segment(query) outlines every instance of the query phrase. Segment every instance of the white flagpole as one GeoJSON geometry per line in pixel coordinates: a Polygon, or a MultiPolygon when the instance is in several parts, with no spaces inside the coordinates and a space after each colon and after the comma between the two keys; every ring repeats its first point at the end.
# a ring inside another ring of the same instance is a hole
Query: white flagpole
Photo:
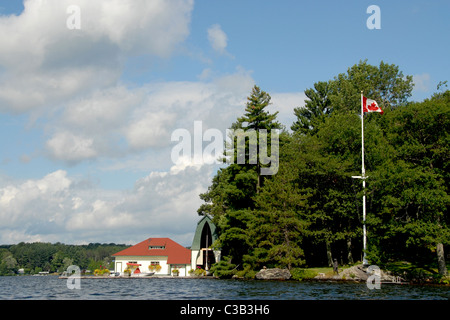
{"type": "Polygon", "coordinates": [[[362,175],[360,176],[352,176],[352,178],[355,178],[362,179],[363,185],[363,265],[368,265],[368,262],[366,258],[366,249],[367,245],[366,240],[366,206],[365,185],[365,180],[367,177],[365,176],[364,155],[364,120],[363,99],[363,91],[361,91],[361,122],[362,144],[362,175]]]}
{"type": "Polygon", "coordinates": [[[365,177],[364,155],[364,121],[363,100],[363,93],[361,90],[361,119],[362,141],[362,171],[363,193],[363,251],[364,249],[363,256],[363,265],[368,265],[368,263],[366,257],[366,243],[367,245],[366,238],[366,205],[365,184],[366,175],[365,177]]]}

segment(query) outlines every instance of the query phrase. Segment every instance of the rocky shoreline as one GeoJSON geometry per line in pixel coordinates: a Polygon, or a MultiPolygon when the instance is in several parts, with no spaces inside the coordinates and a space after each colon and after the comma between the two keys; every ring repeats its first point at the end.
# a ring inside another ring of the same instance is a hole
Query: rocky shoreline
{"type": "Polygon", "coordinates": [[[377,268],[373,269],[360,264],[344,269],[337,274],[331,276],[327,276],[323,273],[319,273],[314,279],[319,280],[336,280],[362,282],[367,282],[367,280],[371,281],[375,281],[375,277],[379,277],[379,281],[382,283],[405,284],[409,283],[400,277],[392,275],[390,272],[382,270],[377,268]],[[369,278],[372,276],[371,280],[369,278]]]}
{"type": "MultiPolygon", "coordinates": [[[[340,281],[363,282],[367,282],[367,280],[379,281],[382,283],[407,284],[408,282],[401,278],[393,275],[388,272],[375,268],[366,267],[360,264],[342,270],[336,274],[331,274],[319,273],[314,278],[310,278],[307,280],[328,281],[340,281]],[[368,278],[372,276],[372,279],[368,278]]],[[[291,279],[291,275],[288,269],[270,268],[264,268],[257,273],[255,278],[259,280],[287,280],[291,279]]]]}

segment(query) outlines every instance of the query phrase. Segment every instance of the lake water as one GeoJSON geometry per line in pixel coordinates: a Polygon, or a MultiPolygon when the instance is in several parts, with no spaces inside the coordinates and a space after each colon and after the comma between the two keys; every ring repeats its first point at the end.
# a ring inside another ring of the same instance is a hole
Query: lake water
{"type": "Polygon", "coordinates": [[[14,276],[10,277],[0,277],[0,300],[374,300],[448,300],[450,296],[450,288],[442,286],[427,286],[382,284],[380,289],[370,289],[363,283],[322,282],[306,281],[302,282],[294,281],[227,280],[207,279],[172,278],[162,279],[158,278],[142,279],[79,279],[80,283],[79,289],[68,289],[68,279],[60,279],[56,276],[14,276]]]}

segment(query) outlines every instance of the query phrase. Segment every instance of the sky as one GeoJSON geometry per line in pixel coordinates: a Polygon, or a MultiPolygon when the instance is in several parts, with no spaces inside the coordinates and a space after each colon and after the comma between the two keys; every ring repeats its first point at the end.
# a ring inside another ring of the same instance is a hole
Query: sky
{"type": "Polygon", "coordinates": [[[319,81],[327,81],[363,60],[375,66],[382,61],[399,66],[404,75],[413,75],[415,86],[410,101],[421,101],[435,93],[438,82],[449,80],[449,60],[450,3],[446,1],[401,1],[195,0],[0,0],[0,244],[13,244],[21,242],[59,242],[69,244],[85,244],[93,242],[134,244],[150,237],[168,237],[186,246],[191,245],[198,219],[197,210],[202,203],[198,195],[206,191],[220,165],[207,161],[209,155],[204,152],[209,142],[200,133],[212,128],[222,133],[244,112],[246,100],[255,84],[272,96],[270,112],[279,111],[278,120],[288,128],[295,120],[293,109],[304,105],[304,91],[319,81]],[[179,141],[171,138],[176,129],[188,130],[192,140],[200,141],[203,163],[192,162],[196,149],[179,161],[174,161],[173,152],[179,141]],[[200,124],[200,131],[194,131],[195,124],[200,124]],[[379,10],[367,10],[374,4],[379,10]]]}

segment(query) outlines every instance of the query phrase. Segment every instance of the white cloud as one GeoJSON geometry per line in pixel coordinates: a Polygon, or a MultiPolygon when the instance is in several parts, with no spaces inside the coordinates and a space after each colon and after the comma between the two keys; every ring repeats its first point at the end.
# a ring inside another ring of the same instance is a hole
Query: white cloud
{"type": "Polygon", "coordinates": [[[169,113],[162,111],[157,112],[148,112],[141,117],[134,119],[126,130],[126,134],[129,144],[132,149],[142,149],[161,146],[167,146],[170,139],[171,127],[172,129],[176,117],[176,113],[169,113]]]}
{"type": "Polygon", "coordinates": [[[203,70],[199,76],[198,74],[198,79],[202,81],[209,79],[211,77],[212,71],[210,68],[207,68],[203,70]]]}
{"type": "Polygon", "coordinates": [[[217,24],[213,24],[207,31],[208,35],[208,40],[213,49],[220,53],[224,53],[227,51],[225,51],[227,46],[228,40],[226,33],[222,30],[220,25],[217,24]]]}
{"type": "Polygon", "coordinates": [[[90,92],[94,88],[99,87],[104,88],[114,83],[118,78],[118,74],[117,70],[106,69],[99,67],[86,67],[79,70],[32,70],[25,73],[5,72],[0,75],[0,111],[9,112],[24,112],[38,108],[45,108],[51,111],[56,105],[82,93],[90,92]]]}
{"type": "Polygon", "coordinates": [[[199,194],[206,190],[211,178],[212,168],[207,166],[195,168],[186,168],[177,172],[153,172],[137,181],[133,189],[125,191],[108,191],[79,185],[74,177],[68,177],[67,172],[60,170],[47,175],[41,179],[12,182],[0,189],[0,243],[16,243],[22,241],[59,241],[67,243],[87,243],[100,241],[122,243],[135,243],[150,236],[160,236],[169,237],[177,241],[185,241],[183,245],[190,245],[198,218],[196,211],[200,204],[199,194]]]}
{"type": "Polygon", "coordinates": [[[47,143],[47,147],[52,157],[61,160],[66,161],[70,163],[77,162],[84,160],[91,159],[97,156],[97,152],[94,147],[93,139],[75,135],[69,132],[61,132],[52,137],[47,143]]]}
{"type": "Polygon", "coordinates": [[[272,99],[271,100],[272,104],[268,108],[272,114],[277,111],[279,112],[277,119],[278,121],[285,125],[286,129],[290,130],[291,125],[297,120],[294,113],[295,108],[304,106],[305,104],[306,95],[302,92],[294,92],[292,93],[276,93],[270,94],[272,99]]]}
{"type": "MultiPolygon", "coordinates": [[[[0,111],[11,112],[28,112],[33,120],[44,119],[46,152],[53,158],[72,164],[92,159],[126,157],[131,154],[170,146],[170,133],[177,128],[191,128],[195,120],[204,121],[206,129],[211,127],[223,130],[234,121],[244,105],[245,99],[253,83],[250,73],[240,68],[231,75],[202,77],[199,82],[167,82],[144,84],[135,88],[128,88],[118,82],[127,58],[136,55],[167,57],[174,53],[189,33],[190,16],[193,6],[193,0],[154,0],[118,1],[100,0],[96,1],[80,0],[29,0],[24,3],[24,11],[18,16],[0,16],[0,41],[2,48],[0,55],[0,111]],[[66,23],[69,15],[65,9],[73,5],[80,7],[81,30],[68,30],[66,23]]],[[[226,50],[227,43],[226,35],[217,24],[209,30],[210,39],[217,50],[226,50]]]]}
{"type": "Polygon", "coordinates": [[[123,86],[113,86],[101,90],[97,90],[91,96],[86,95],[79,99],[73,100],[64,107],[62,117],[59,119],[64,121],[63,128],[71,128],[81,130],[85,133],[93,134],[110,130],[116,128],[122,124],[124,119],[128,118],[128,113],[141,104],[145,94],[142,90],[129,90],[123,86]]]}
{"type": "Polygon", "coordinates": [[[24,11],[18,16],[0,16],[0,42],[2,46],[0,53],[0,66],[3,71],[0,77],[0,105],[2,111],[22,112],[40,107],[50,108],[56,104],[64,102],[80,94],[108,87],[116,83],[120,76],[127,57],[134,55],[145,55],[163,57],[169,57],[189,34],[190,15],[193,7],[193,0],[144,0],[124,1],[98,0],[94,1],[84,0],[29,0],[24,2],[24,11]],[[80,7],[81,30],[71,30],[67,28],[66,21],[69,16],[65,10],[71,5],[80,7]]]}
{"type": "MultiPolygon", "coordinates": [[[[249,72],[239,68],[235,73],[211,79],[209,82],[165,82],[148,84],[135,88],[127,88],[123,86],[116,86],[96,91],[82,98],[73,100],[63,106],[47,123],[48,137],[46,147],[53,159],[64,161],[71,164],[83,161],[101,158],[122,159],[132,154],[140,154],[144,152],[153,152],[152,157],[160,160],[170,158],[171,133],[178,128],[184,128],[193,133],[194,121],[202,121],[204,130],[216,128],[224,132],[244,110],[246,98],[254,82],[249,72]],[[163,156],[155,155],[155,152],[163,153],[163,156]]],[[[148,157],[144,157],[144,161],[148,161],[148,157]]]]}
{"type": "Polygon", "coordinates": [[[67,176],[65,171],[59,170],[45,176],[41,179],[35,180],[29,180],[0,188],[0,211],[1,229],[11,229],[13,226],[19,229],[26,228],[30,228],[36,220],[45,219],[50,222],[60,221],[61,206],[64,203],[71,185],[71,181],[67,176]]]}
{"type": "Polygon", "coordinates": [[[421,74],[417,74],[413,76],[414,88],[415,91],[424,92],[428,92],[430,89],[430,76],[428,73],[425,73],[421,74]]]}

